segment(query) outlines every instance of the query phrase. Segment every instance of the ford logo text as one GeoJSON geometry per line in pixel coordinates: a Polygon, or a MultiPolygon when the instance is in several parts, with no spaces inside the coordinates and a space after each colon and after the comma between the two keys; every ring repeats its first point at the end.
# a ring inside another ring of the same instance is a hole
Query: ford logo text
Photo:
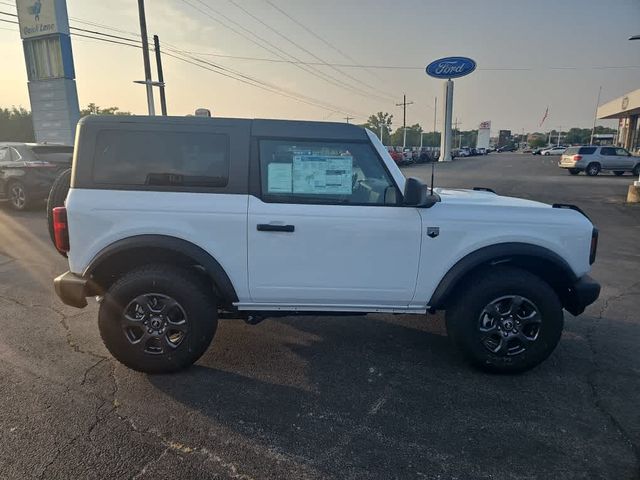
{"type": "Polygon", "coordinates": [[[429,64],[426,68],[426,73],[434,78],[448,79],[461,77],[467,75],[476,69],[476,64],[474,60],[464,57],[447,57],[435,61],[429,64]]]}

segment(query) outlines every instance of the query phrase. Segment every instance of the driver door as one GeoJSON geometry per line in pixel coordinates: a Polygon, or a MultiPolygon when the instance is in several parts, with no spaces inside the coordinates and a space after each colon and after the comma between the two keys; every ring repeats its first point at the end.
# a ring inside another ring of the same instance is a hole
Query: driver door
{"type": "Polygon", "coordinates": [[[417,209],[400,205],[400,194],[384,163],[369,143],[336,141],[261,140],[258,145],[261,195],[249,197],[248,224],[248,274],[250,295],[254,303],[286,305],[309,309],[316,307],[320,310],[378,306],[382,308],[405,308],[413,298],[418,270],[421,241],[421,220],[417,209]]]}

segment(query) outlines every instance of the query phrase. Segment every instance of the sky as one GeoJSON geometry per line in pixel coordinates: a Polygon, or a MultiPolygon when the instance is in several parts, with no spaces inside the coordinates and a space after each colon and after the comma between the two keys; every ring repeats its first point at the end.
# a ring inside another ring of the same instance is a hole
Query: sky
{"type": "MultiPolygon", "coordinates": [[[[168,56],[163,57],[169,114],[186,115],[201,107],[209,108],[215,116],[258,118],[282,118],[341,121],[364,123],[369,115],[382,110],[394,114],[394,128],[402,125],[402,95],[414,103],[407,108],[407,124],[420,123],[425,131],[433,131],[434,101],[438,96],[437,124],[440,130],[443,81],[426,76],[424,67],[435,59],[450,55],[471,57],[479,68],[467,77],[455,80],[454,113],[462,130],[477,128],[479,121],[492,120],[492,130],[509,129],[515,133],[592,126],[598,91],[602,85],[601,104],[640,87],[640,41],[628,41],[629,36],[640,33],[640,0],[309,0],[146,0],[149,34],[157,34],[165,48],[194,52],[196,66],[168,56]],[[287,92],[303,95],[306,103],[261,89],[201,68],[205,61],[287,92]],[[543,127],[538,126],[547,106],[550,114],[543,127]],[[313,66],[283,62],[283,57],[289,61],[320,63],[313,66]]],[[[141,49],[72,36],[79,101],[82,106],[92,102],[104,107],[113,106],[139,114],[147,113],[145,88],[132,82],[144,78],[141,49]]],[[[132,38],[139,30],[137,0],[67,0],[71,26],[132,38]]],[[[0,77],[0,106],[30,106],[21,40],[16,25],[0,22],[0,52],[3,68],[0,77]]],[[[16,13],[13,0],[0,0],[0,12],[16,13]]],[[[615,121],[598,121],[600,125],[615,126],[615,121]]]]}

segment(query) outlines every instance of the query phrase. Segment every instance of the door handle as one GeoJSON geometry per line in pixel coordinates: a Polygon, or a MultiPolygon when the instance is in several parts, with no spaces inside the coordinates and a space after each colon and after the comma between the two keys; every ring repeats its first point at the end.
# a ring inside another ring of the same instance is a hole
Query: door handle
{"type": "Polygon", "coordinates": [[[294,232],[296,226],[292,225],[286,225],[266,224],[257,224],[257,231],[274,232],[294,232]]]}

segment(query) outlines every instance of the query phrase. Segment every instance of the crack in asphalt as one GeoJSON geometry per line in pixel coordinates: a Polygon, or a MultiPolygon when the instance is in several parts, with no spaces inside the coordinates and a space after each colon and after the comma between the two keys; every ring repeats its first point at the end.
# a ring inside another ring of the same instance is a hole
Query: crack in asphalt
{"type": "Polygon", "coordinates": [[[636,443],[631,435],[622,424],[605,406],[602,401],[596,382],[596,376],[600,368],[600,364],[598,360],[598,350],[596,345],[595,334],[598,326],[603,319],[605,313],[613,303],[633,293],[634,289],[640,286],[640,282],[637,282],[626,289],[617,295],[611,296],[605,299],[598,315],[593,322],[587,334],[587,341],[592,354],[592,369],[587,376],[587,383],[591,391],[595,407],[609,422],[617,431],[623,440],[631,449],[635,456],[635,460],[638,474],[636,478],[640,478],[640,446],[636,443]]]}

